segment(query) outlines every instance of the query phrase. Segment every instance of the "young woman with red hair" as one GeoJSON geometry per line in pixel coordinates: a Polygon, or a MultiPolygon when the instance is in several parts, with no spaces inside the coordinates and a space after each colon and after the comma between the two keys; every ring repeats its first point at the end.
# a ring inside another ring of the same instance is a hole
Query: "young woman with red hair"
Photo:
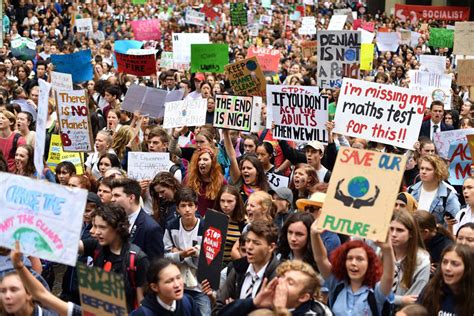
{"type": "Polygon", "coordinates": [[[394,271],[394,256],[390,242],[375,242],[382,249],[383,261],[383,274],[381,263],[374,250],[361,240],[353,240],[345,243],[333,251],[331,263],[328,258],[327,253],[320,235],[322,231],[317,228],[317,220],[311,227],[311,240],[314,257],[319,270],[326,282],[326,286],[329,290],[329,297],[328,304],[332,309],[334,315],[382,315],[383,305],[387,300],[391,302],[393,298],[392,286],[394,271]],[[368,303],[375,300],[375,304],[368,303]]]}
{"type": "Polygon", "coordinates": [[[195,150],[188,168],[188,173],[184,182],[185,186],[188,186],[196,192],[198,192],[198,212],[203,218],[208,208],[212,208],[214,206],[214,202],[222,186],[227,184],[222,172],[221,167],[217,159],[217,150],[207,146],[203,146],[195,150]]]}

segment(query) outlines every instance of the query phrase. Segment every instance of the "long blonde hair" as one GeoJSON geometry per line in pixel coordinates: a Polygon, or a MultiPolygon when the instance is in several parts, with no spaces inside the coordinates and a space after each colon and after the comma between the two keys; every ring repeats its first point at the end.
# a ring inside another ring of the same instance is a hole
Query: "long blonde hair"
{"type": "Polygon", "coordinates": [[[113,137],[112,148],[115,152],[117,156],[120,160],[124,159],[125,150],[126,146],[130,141],[133,138],[134,134],[133,130],[130,126],[126,125],[124,126],[123,126],[115,133],[113,137]]]}

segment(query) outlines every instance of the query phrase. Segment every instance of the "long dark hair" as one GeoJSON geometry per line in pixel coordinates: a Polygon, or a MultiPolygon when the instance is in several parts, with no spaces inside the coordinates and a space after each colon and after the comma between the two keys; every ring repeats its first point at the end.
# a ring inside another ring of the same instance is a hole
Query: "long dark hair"
{"type": "Polygon", "coordinates": [[[219,212],[224,213],[221,208],[220,204],[220,200],[223,194],[226,193],[233,195],[236,199],[236,204],[231,216],[230,215],[230,220],[236,222],[241,222],[245,220],[245,210],[243,201],[241,197],[240,193],[236,187],[232,185],[224,185],[220,190],[217,195],[214,205],[214,209],[219,212]]]}
{"type": "Polygon", "coordinates": [[[270,188],[266,174],[261,162],[260,162],[255,154],[244,154],[239,164],[239,169],[242,169],[243,164],[245,161],[249,161],[255,168],[257,172],[256,186],[261,190],[267,192],[268,192],[270,188]]]}
{"type": "Polygon", "coordinates": [[[33,176],[35,172],[34,159],[34,148],[30,145],[26,144],[24,145],[19,145],[17,149],[18,151],[18,148],[22,148],[26,150],[27,152],[28,159],[26,165],[24,169],[24,176],[33,176]]]}
{"type": "Polygon", "coordinates": [[[155,186],[159,185],[171,189],[175,195],[177,191],[182,188],[181,183],[169,172],[159,172],[150,183],[149,187],[149,191],[152,198],[153,218],[165,229],[166,219],[169,211],[169,206],[173,204],[173,202],[166,202],[161,199],[155,190],[155,186]]]}
{"type": "Polygon", "coordinates": [[[161,271],[168,267],[168,266],[173,265],[179,268],[179,266],[175,263],[168,259],[164,258],[153,260],[149,267],[146,273],[147,282],[147,286],[145,290],[145,293],[149,295],[156,295],[156,293],[151,289],[150,284],[155,283],[153,284],[158,284],[160,278],[159,273],[160,275],[161,271]]]}

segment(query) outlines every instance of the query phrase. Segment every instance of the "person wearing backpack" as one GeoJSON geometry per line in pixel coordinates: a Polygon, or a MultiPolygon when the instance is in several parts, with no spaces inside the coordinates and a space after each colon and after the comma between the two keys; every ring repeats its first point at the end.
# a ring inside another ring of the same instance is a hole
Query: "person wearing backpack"
{"type": "Polygon", "coordinates": [[[0,110],[0,151],[2,151],[4,157],[6,158],[8,166],[8,171],[12,173],[16,172],[15,157],[16,149],[22,145],[26,145],[26,140],[22,137],[20,133],[14,132],[13,131],[16,127],[16,118],[14,114],[9,111],[5,110],[0,110]]]}
{"type": "Polygon", "coordinates": [[[190,295],[184,293],[184,280],[178,265],[167,259],[161,258],[152,262],[147,272],[147,282],[146,295],[139,308],[133,311],[129,316],[149,316],[160,315],[165,316],[169,315],[182,316],[197,316],[201,315],[197,306],[190,295]]]}
{"type": "Polygon", "coordinates": [[[91,231],[91,235],[95,237],[79,241],[79,254],[93,258],[93,266],[102,268],[107,272],[114,272],[123,275],[125,284],[125,290],[128,313],[138,307],[138,303],[143,299],[143,290],[146,280],[146,272],[149,266],[148,257],[139,247],[129,242],[129,223],[127,215],[122,207],[111,205],[98,206],[91,216],[93,225],[91,231]]]}
{"type": "Polygon", "coordinates": [[[325,285],[329,290],[328,304],[335,316],[367,315],[378,316],[386,315],[385,311],[389,309],[394,297],[392,290],[392,285],[394,278],[394,255],[390,240],[383,242],[377,241],[376,244],[382,249],[383,263],[383,274],[380,261],[373,249],[361,240],[350,240],[334,250],[331,261],[329,261],[321,236],[322,231],[318,227],[316,219],[311,227],[311,239],[315,261],[320,272],[325,281],[325,285]]]}

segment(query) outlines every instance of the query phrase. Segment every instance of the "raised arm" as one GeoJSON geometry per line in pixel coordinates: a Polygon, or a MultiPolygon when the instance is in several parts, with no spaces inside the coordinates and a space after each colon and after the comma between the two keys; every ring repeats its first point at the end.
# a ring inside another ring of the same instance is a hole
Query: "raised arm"
{"type": "Polygon", "coordinates": [[[314,258],[320,272],[323,278],[325,279],[329,278],[331,274],[332,266],[328,258],[326,249],[320,236],[321,232],[317,227],[317,220],[315,220],[311,227],[311,244],[314,258]]]}
{"type": "Polygon", "coordinates": [[[223,132],[224,146],[227,154],[229,158],[231,164],[230,167],[230,173],[231,179],[234,184],[238,182],[241,176],[241,174],[237,161],[235,150],[235,148],[233,147],[229,132],[230,131],[224,129],[223,132]]]}
{"type": "Polygon", "coordinates": [[[386,296],[388,296],[392,290],[392,287],[394,279],[394,256],[393,249],[391,245],[390,239],[389,237],[387,242],[375,242],[380,247],[382,252],[383,268],[383,273],[380,282],[380,289],[382,293],[386,296]]]}

